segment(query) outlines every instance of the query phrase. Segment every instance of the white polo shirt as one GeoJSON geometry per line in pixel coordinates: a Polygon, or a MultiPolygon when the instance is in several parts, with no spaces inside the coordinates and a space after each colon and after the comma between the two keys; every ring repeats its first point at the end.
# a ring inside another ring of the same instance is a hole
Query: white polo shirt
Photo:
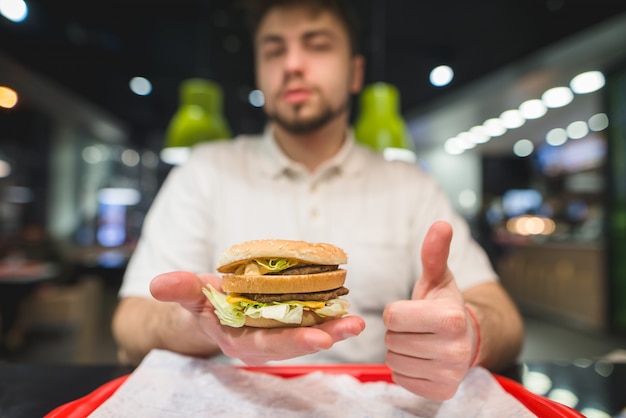
{"type": "Polygon", "coordinates": [[[339,343],[329,350],[296,360],[300,362],[344,362],[367,363],[384,361],[385,350],[382,312],[388,302],[410,298],[413,286],[421,271],[420,248],[427,229],[438,219],[451,223],[454,232],[449,261],[461,291],[481,282],[498,280],[481,248],[473,241],[465,221],[454,212],[446,196],[431,177],[414,164],[396,161],[391,162],[355,142],[351,132],[339,153],[312,173],[283,154],[268,129],[263,136],[240,136],[233,140],[201,144],[194,149],[187,163],[173,169],[161,188],[145,220],[141,238],[127,268],[119,296],[149,296],[149,282],[160,273],[177,270],[215,273],[217,257],[232,245],[246,240],[273,238],[328,242],[343,248],[348,256],[346,285],[349,289],[350,313],[362,316],[366,322],[366,330],[359,336],[339,343]]]}

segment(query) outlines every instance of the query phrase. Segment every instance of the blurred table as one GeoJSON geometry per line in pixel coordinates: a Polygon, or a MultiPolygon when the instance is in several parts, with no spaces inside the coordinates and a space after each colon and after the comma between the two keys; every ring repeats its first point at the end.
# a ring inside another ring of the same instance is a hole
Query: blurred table
{"type": "MultiPolygon", "coordinates": [[[[57,407],[86,395],[102,385],[116,378],[132,372],[132,368],[110,365],[52,365],[0,363],[0,415],[14,418],[44,416],[57,407]]],[[[557,400],[576,401],[573,408],[595,417],[616,417],[626,406],[626,363],[579,360],[571,363],[535,363],[521,364],[502,374],[524,384],[526,388],[557,400]]]]}
{"type": "Polygon", "coordinates": [[[42,417],[58,406],[65,404],[86,395],[100,386],[116,378],[132,372],[132,369],[115,365],[60,365],[5,363],[0,363],[0,417],[24,418],[31,417],[42,417]]]}
{"type": "Polygon", "coordinates": [[[0,284],[12,284],[19,285],[42,281],[54,278],[58,273],[59,267],[56,263],[48,262],[44,262],[33,260],[11,260],[9,261],[0,261],[0,284]]]}
{"type": "Polygon", "coordinates": [[[5,345],[7,335],[15,323],[21,302],[30,294],[38,283],[56,278],[59,272],[59,267],[56,263],[31,260],[23,260],[6,260],[0,261],[0,352],[6,349],[5,345]]]}

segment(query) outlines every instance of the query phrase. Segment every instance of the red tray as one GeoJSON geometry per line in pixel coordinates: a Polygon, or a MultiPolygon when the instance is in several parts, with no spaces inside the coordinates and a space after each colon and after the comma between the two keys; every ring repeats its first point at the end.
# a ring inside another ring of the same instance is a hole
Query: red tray
{"type": "MultiPolygon", "coordinates": [[[[316,371],[320,371],[330,374],[346,374],[351,375],[363,382],[383,381],[393,383],[390,369],[383,365],[364,364],[360,365],[352,364],[348,365],[318,365],[282,366],[240,367],[249,371],[269,373],[286,378],[301,376],[316,371]]],[[[569,407],[528,391],[522,385],[515,381],[499,375],[493,375],[499,384],[525,406],[530,411],[540,417],[551,418],[585,418],[581,414],[569,407]]],[[[115,392],[130,375],[125,375],[106,383],[85,396],[58,407],[47,414],[44,418],[82,418],[87,416],[95,410],[115,392]]]]}

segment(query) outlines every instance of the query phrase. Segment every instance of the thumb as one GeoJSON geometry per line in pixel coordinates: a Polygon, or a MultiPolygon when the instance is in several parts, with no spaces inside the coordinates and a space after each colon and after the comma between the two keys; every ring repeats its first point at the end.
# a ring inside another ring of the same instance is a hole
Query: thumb
{"type": "Polygon", "coordinates": [[[158,300],[165,302],[176,302],[191,310],[199,310],[208,301],[202,292],[202,288],[205,283],[211,283],[214,287],[219,288],[220,281],[217,277],[210,275],[205,275],[199,276],[191,272],[179,271],[175,271],[158,275],[150,282],[150,290],[153,297],[158,300]]]}
{"type": "Polygon", "coordinates": [[[449,282],[454,279],[447,265],[448,256],[453,233],[452,228],[447,222],[440,221],[434,223],[429,229],[424,239],[421,252],[422,271],[422,275],[416,284],[413,294],[413,299],[424,299],[428,294],[437,289],[445,287],[449,282]]]}

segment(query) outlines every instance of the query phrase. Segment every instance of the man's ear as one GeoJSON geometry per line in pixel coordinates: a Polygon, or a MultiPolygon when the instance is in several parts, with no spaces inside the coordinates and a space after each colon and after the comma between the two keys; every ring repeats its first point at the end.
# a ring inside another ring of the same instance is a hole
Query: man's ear
{"type": "Polygon", "coordinates": [[[363,55],[358,54],[351,57],[352,67],[352,78],[350,88],[350,92],[353,94],[358,94],[361,90],[363,85],[365,65],[365,59],[363,55]]]}

